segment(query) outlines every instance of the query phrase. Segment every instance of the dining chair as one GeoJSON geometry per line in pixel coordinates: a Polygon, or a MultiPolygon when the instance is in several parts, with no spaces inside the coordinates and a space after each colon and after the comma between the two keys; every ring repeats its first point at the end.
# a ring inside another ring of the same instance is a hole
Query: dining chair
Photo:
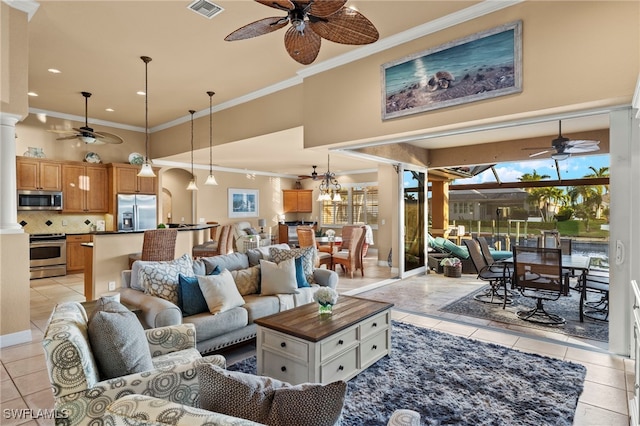
{"type": "Polygon", "coordinates": [[[233,225],[228,224],[220,227],[219,233],[219,237],[216,241],[213,229],[211,232],[212,240],[196,246],[192,247],[192,255],[194,258],[215,256],[223,254],[228,254],[233,252],[234,237],[232,229],[233,225]]]}
{"type": "Polygon", "coordinates": [[[523,296],[537,299],[535,308],[527,310],[521,310],[516,313],[519,319],[547,325],[560,325],[566,323],[565,319],[555,314],[546,311],[544,307],[544,301],[554,301],[559,299],[565,291],[564,277],[562,267],[562,257],[561,250],[557,248],[514,246],[513,251],[514,270],[513,283],[523,296]]]}
{"type": "Polygon", "coordinates": [[[177,234],[177,229],[166,229],[156,229],[144,231],[142,252],[133,254],[129,256],[129,267],[130,269],[135,260],[149,261],[167,261],[175,259],[175,250],[177,234]]]}
{"type": "Polygon", "coordinates": [[[580,279],[581,284],[580,287],[581,292],[580,303],[580,320],[582,323],[585,317],[598,321],[608,321],[609,307],[609,270],[602,269],[592,266],[592,262],[590,262],[590,268],[580,279]],[[593,301],[588,300],[589,294],[595,294],[601,297],[593,301]]]}
{"type": "Polygon", "coordinates": [[[364,276],[363,248],[365,237],[365,226],[353,228],[350,236],[351,238],[348,251],[343,250],[332,255],[333,264],[331,268],[335,270],[335,266],[339,264],[345,272],[345,276],[348,272],[352,279],[354,271],[360,269],[362,277],[364,276]]]}
{"type": "Polygon", "coordinates": [[[489,282],[489,288],[484,292],[475,295],[473,299],[484,303],[502,304],[504,309],[507,304],[512,303],[507,286],[511,278],[511,271],[508,263],[499,263],[493,262],[489,264],[486,259],[481,250],[481,245],[477,240],[465,239],[463,241],[469,251],[469,256],[477,273],[477,279],[483,280],[489,282]],[[502,294],[499,293],[501,288],[503,288],[502,294]]]}
{"type": "Polygon", "coordinates": [[[315,238],[315,229],[311,226],[301,225],[296,227],[296,231],[300,248],[304,248],[311,247],[315,248],[315,259],[314,263],[317,268],[320,265],[326,265],[327,269],[332,269],[332,253],[320,247],[315,238]]]}

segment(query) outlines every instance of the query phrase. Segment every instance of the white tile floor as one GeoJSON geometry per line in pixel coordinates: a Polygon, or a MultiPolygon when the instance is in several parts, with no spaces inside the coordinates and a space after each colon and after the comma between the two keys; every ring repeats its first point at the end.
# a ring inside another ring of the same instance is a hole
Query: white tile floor
{"type": "MultiPolygon", "coordinates": [[[[629,425],[627,400],[633,394],[633,362],[625,358],[609,354],[600,348],[577,344],[564,338],[554,339],[553,332],[538,336],[529,329],[504,329],[432,315],[419,315],[396,310],[393,314],[394,319],[462,336],[499,344],[526,352],[536,353],[580,363],[588,367],[584,391],[579,400],[574,422],[578,426],[629,425]]],[[[48,318],[55,304],[64,301],[84,301],[83,290],[83,275],[78,274],[51,279],[35,280],[31,282],[31,316],[32,342],[5,348],[0,351],[1,408],[2,414],[0,425],[51,425],[54,421],[42,418],[30,419],[12,417],[10,410],[31,409],[33,413],[53,407],[53,399],[46,371],[41,341],[48,318]]],[[[353,292],[374,282],[391,278],[389,268],[376,266],[376,259],[368,259],[365,271],[366,278],[348,279],[341,274],[339,290],[353,292]]],[[[451,282],[442,280],[440,275],[429,274],[424,279],[436,293],[441,286],[451,286],[451,282]]],[[[250,345],[245,350],[227,354],[230,363],[252,353],[253,349],[250,345]]]]}

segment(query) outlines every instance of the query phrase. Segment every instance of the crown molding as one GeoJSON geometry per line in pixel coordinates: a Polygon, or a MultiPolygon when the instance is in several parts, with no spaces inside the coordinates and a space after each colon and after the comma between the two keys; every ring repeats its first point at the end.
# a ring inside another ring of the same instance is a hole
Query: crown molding
{"type": "Polygon", "coordinates": [[[24,12],[27,13],[28,20],[29,22],[38,9],[40,4],[38,2],[31,0],[1,0],[5,3],[11,7],[24,12]]]}

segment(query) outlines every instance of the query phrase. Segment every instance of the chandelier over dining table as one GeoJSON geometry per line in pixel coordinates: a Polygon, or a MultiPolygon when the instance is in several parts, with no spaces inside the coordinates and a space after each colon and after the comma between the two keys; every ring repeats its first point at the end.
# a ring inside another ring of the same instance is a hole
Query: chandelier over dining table
{"type": "Polygon", "coordinates": [[[341,201],[341,197],[339,193],[341,189],[341,186],[335,177],[335,173],[330,172],[329,161],[329,157],[328,155],[327,166],[327,170],[321,177],[321,182],[319,188],[319,195],[317,201],[326,201],[339,202],[341,201]]]}

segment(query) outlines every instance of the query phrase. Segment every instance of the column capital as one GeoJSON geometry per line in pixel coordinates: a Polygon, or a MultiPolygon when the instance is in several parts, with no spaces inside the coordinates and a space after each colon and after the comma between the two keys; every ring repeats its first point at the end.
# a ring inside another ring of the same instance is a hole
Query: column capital
{"type": "Polygon", "coordinates": [[[16,114],[9,113],[3,112],[0,111],[0,125],[4,125],[15,126],[20,121],[22,117],[20,115],[16,114]]]}

